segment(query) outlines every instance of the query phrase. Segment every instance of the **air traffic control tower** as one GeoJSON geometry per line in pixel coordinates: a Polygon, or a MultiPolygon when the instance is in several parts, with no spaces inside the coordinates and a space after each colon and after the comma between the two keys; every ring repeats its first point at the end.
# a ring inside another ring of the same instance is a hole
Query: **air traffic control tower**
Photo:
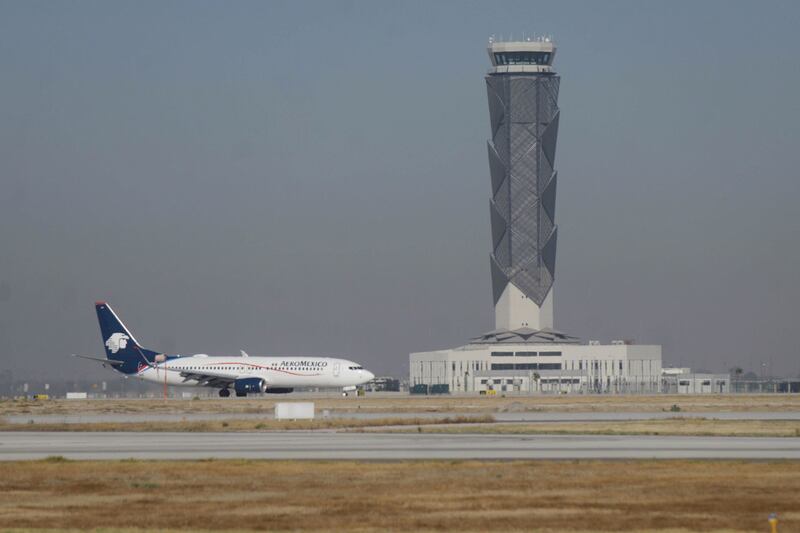
{"type": "Polygon", "coordinates": [[[411,393],[539,393],[656,392],[660,391],[662,360],[661,346],[637,344],[630,340],[613,340],[607,344],[592,340],[585,343],[578,338],[556,330],[553,323],[553,288],[555,276],[557,236],[555,209],[557,178],[555,160],[559,118],[558,97],[560,77],[552,70],[556,47],[549,37],[507,42],[490,39],[487,47],[491,66],[485,77],[488,96],[490,131],[488,158],[490,178],[490,214],[492,245],[490,263],[495,315],[495,329],[473,338],[465,345],[453,348],[411,353],[409,357],[409,380],[411,393]]]}
{"type": "Polygon", "coordinates": [[[491,269],[496,328],[510,330],[529,327],[536,330],[553,329],[553,298],[557,237],[555,214],[557,175],[555,160],[559,119],[558,96],[560,79],[552,67],[557,47],[548,37],[509,42],[489,41],[488,48],[491,67],[485,78],[487,88],[491,131],[491,140],[487,143],[491,185],[490,213],[492,242],[491,269]]]}

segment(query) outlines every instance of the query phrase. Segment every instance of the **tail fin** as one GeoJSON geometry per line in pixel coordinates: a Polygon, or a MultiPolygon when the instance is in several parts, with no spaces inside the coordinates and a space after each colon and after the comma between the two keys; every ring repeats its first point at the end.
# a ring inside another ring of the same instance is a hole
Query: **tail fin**
{"type": "Polygon", "coordinates": [[[95,305],[106,355],[109,360],[119,361],[123,363],[114,368],[129,375],[135,373],[142,367],[154,361],[158,353],[141,347],[138,342],[117,316],[110,306],[105,302],[96,302],[95,305]]]}

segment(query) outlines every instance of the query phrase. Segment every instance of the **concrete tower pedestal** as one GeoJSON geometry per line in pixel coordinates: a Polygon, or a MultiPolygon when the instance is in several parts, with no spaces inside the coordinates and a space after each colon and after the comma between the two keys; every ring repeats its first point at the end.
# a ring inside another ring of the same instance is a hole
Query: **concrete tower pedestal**
{"type": "Polygon", "coordinates": [[[495,329],[515,330],[521,328],[531,328],[535,330],[553,329],[553,288],[551,288],[541,305],[538,305],[528,297],[512,283],[507,283],[500,297],[495,304],[495,329]]]}

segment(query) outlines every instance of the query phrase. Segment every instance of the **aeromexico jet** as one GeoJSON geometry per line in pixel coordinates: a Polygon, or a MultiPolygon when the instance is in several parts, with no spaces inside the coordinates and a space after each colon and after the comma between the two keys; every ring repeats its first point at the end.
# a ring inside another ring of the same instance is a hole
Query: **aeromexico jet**
{"type": "Polygon", "coordinates": [[[249,393],[288,393],[299,387],[318,387],[341,388],[345,393],[373,379],[374,375],[360,365],[349,360],[323,357],[249,357],[245,352],[241,352],[242,357],[225,357],[202,355],[185,356],[164,354],[142,347],[106,302],[96,302],[95,305],[106,355],[106,359],[87,356],[76,356],[100,362],[127,376],[135,376],[147,381],[183,386],[205,386],[218,388],[220,397],[229,397],[232,389],[237,396],[245,396],[249,393]]]}

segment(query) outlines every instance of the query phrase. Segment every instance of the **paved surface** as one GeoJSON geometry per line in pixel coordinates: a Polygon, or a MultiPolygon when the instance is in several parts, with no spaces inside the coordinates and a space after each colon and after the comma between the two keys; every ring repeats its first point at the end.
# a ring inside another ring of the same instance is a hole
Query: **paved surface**
{"type": "Polygon", "coordinates": [[[127,458],[150,459],[245,458],[264,459],[346,459],[369,460],[426,459],[584,459],[680,458],[800,459],[800,438],[593,436],[452,435],[414,434],[340,433],[316,431],[310,432],[235,433],[12,432],[0,433],[0,460],[18,460],[37,459],[52,455],[59,455],[72,459],[120,459],[127,458]]]}
{"type": "MultiPolygon", "coordinates": [[[[570,412],[509,412],[491,413],[498,422],[572,422],[627,421],[678,418],[701,418],[727,420],[800,420],[800,412],[777,412],[600,412],[592,413],[570,412]]],[[[77,423],[118,423],[151,422],[212,421],[236,419],[270,420],[274,418],[272,412],[260,413],[131,413],[44,415],[10,415],[3,417],[4,421],[14,424],[77,423]]],[[[482,413],[392,412],[371,413],[332,411],[328,416],[335,418],[369,419],[390,418],[438,418],[468,416],[480,416],[482,413]]],[[[322,411],[317,409],[317,417],[323,417],[322,411]]]]}

